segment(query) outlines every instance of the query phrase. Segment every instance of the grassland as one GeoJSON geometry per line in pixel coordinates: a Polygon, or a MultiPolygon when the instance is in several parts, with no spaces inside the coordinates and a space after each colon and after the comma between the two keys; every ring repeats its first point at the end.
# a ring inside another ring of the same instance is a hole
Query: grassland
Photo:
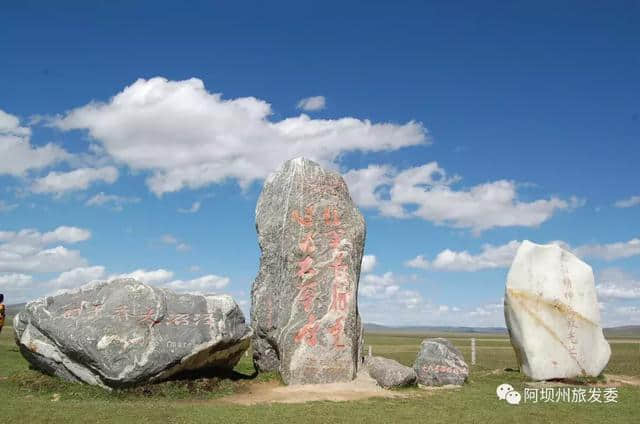
{"type": "MultiPolygon", "coordinates": [[[[193,381],[174,381],[128,390],[107,392],[97,388],[64,382],[30,369],[14,345],[12,328],[6,326],[0,335],[0,416],[4,422],[34,423],[47,422],[67,422],[206,423],[264,422],[311,423],[394,423],[398,422],[429,423],[504,423],[525,422],[548,423],[639,423],[640,403],[640,387],[624,386],[618,388],[618,403],[600,404],[542,403],[511,406],[496,399],[495,388],[506,381],[522,392],[526,380],[518,371],[504,371],[518,367],[507,337],[494,334],[439,334],[448,338],[461,349],[466,358],[470,358],[469,337],[477,338],[477,365],[472,366],[470,379],[462,389],[431,392],[418,389],[403,389],[404,398],[380,399],[346,402],[313,402],[301,404],[266,404],[250,406],[240,406],[224,402],[225,395],[250,391],[253,386],[278,377],[268,374],[254,377],[250,357],[243,358],[230,379],[204,378],[193,381]]],[[[427,334],[373,334],[366,335],[366,345],[372,345],[374,354],[389,357],[409,366],[414,360],[420,342],[427,334]]],[[[640,377],[640,339],[625,337],[611,340],[613,354],[606,373],[640,377]]]]}

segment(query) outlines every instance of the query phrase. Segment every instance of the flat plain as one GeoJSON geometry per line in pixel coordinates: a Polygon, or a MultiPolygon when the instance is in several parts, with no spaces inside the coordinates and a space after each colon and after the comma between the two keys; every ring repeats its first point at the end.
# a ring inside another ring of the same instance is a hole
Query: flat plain
{"type": "Polygon", "coordinates": [[[609,337],[613,355],[601,378],[572,382],[571,387],[617,387],[617,403],[528,402],[513,406],[497,399],[495,391],[498,384],[509,383],[522,393],[528,381],[519,371],[508,337],[502,334],[431,333],[425,334],[369,332],[365,337],[365,352],[372,345],[373,354],[393,358],[406,365],[412,365],[422,339],[432,337],[446,337],[456,345],[470,363],[470,338],[477,338],[477,364],[472,366],[469,380],[461,389],[445,390],[425,390],[414,388],[396,390],[394,398],[373,398],[345,402],[319,401],[300,403],[262,403],[246,406],[227,401],[238,393],[249,397],[263,387],[283,384],[275,374],[255,375],[249,355],[244,357],[232,373],[225,378],[214,377],[172,381],[130,389],[108,392],[101,389],[62,381],[31,369],[19,352],[13,340],[13,330],[9,325],[0,332],[0,413],[4,421],[33,423],[64,422],[211,423],[257,422],[318,423],[394,423],[398,422],[431,423],[502,423],[525,422],[548,423],[637,423],[640,412],[640,338],[635,334],[616,334],[609,337]]]}

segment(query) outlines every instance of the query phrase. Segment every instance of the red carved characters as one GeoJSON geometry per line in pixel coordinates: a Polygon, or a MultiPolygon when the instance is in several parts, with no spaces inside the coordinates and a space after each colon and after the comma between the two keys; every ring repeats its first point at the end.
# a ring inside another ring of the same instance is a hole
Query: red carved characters
{"type": "MultiPolygon", "coordinates": [[[[194,314],[190,313],[176,313],[168,314],[164,320],[157,316],[156,309],[148,306],[142,314],[136,314],[135,305],[132,310],[129,305],[122,304],[114,307],[111,311],[111,317],[120,321],[136,320],[137,324],[152,327],[159,324],[178,326],[187,326],[203,324],[210,326],[216,325],[216,320],[213,313],[194,314]]],[[[66,306],[62,315],[63,319],[95,319],[102,315],[105,304],[96,304],[90,305],[84,304],[78,307],[71,305],[66,306]]]]}
{"type": "Polygon", "coordinates": [[[334,277],[332,289],[332,302],[329,310],[344,312],[347,312],[347,304],[350,285],[348,277],[348,266],[342,263],[343,252],[338,252],[334,260],[330,266],[334,269],[334,277]]]}
{"type": "Polygon", "coordinates": [[[330,226],[340,226],[341,224],[340,218],[337,209],[334,208],[332,209],[328,207],[324,209],[323,216],[325,224],[325,225],[330,226]]]}
{"type": "Polygon", "coordinates": [[[310,206],[305,208],[305,212],[304,216],[301,216],[297,209],[292,212],[292,219],[297,222],[304,227],[308,227],[312,226],[313,222],[313,218],[314,208],[310,206]]]}
{"type": "Polygon", "coordinates": [[[67,305],[64,307],[64,311],[62,315],[63,319],[82,319],[84,320],[97,318],[101,313],[104,307],[104,304],[97,304],[91,305],[84,302],[79,306],[67,305]]]}
{"type": "Polygon", "coordinates": [[[336,230],[334,230],[329,233],[330,240],[329,244],[331,248],[336,249],[340,246],[341,237],[344,233],[344,231],[340,229],[336,230]]]}
{"type": "Polygon", "coordinates": [[[63,317],[66,319],[68,319],[81,316],[82,311],[82,307],[76,307],[78,308],[72,307],[68,307],[68,308],[64,310],[63,317]]]}
{"type": "Polygon", "coordinates": [[[308,345],[313,347],[317,345],[317,334],[319,325],[316,321],[316,316],[312,313],[308,315],[308,320],[306,324],[302,327],[300,329],[294,338],[294,340],[297,344],[303,341],[308,345]]]}
{"type": "Polygon", "coordinates": [[[342,291],[334,284],[333,291],[333,297],[331,305],[329,310],[336,311],[346,311],[347,307],[348,292],[342,291]]]}
{"type": "Polygon", "coordinates": [[[310,254],[314,252],[315,250],[315,244],[313,239],[315,235],[315,233],[309,233],[305,235],[303,240],[299,243],[299,247],[302,252],[306,254],[310,254]]]}
{"type": "Polygon", "coordinates": [[[104,309],[104,304],[94,304],[93,307],[93,317],[94,319],[99,317],[104,309]]]}
{"type": "Polygon", "coordinates": [[[113,317],[119,319],[120,321],[124,321],[128,320],[131,315],[129,312],[129,309],[127,305],[119,305],[114,309],[113,313],[113,317]]]}
{"type": "Polygon", "coordinates": [[[310,256],[306,256],[303,260],[298,262],[298,266],[297,277],[310,277],[318,273],[313,267],[313,260],[310,256]]]}
{"type": "MultiPolygon", "coordinates": [[[[331,249],[333,260],[328,266],[333,269],[331,284],[331,302],[328,309],[328,316],[334,321],[326,328],[333,341],[333,347],[337,349],[345,349],[344,328],[349,301],[350,292],[349,265],[343,262],[346,253],[340,249],[344,244],[345,229],[341,228],[342,223],[338,209],[333,207],[325,207],[322,213],[322,219],[327,229],[328,245],[331,249]]],[[[294,338],[295,343],[305,343],[309,346],[316,346],[318,341],[318,332],[321,328],[320,323],[313,312],[314,303],[319,293],[318,282],[313,278],[319,273],[314,267],[314,254],[316,250],[316,233],[312,231],[314,207],[307,206],[303,217],[296,209],[292,214],[292,219],[303,227],[305,231],[298,243],[299,251],[305,256],[297,262],[296,278],[300,278],[301,282],[298,286],[299,290],[297,300],[301,305],[307,315],[307,321],[298,331],[294,338]]]]}
{"type": "Polygon", "coordinates": [[[308,313],[312,310],[314,301],[317,295],[317,283],[314,281],[308,281],[300,286],[300,300],[303,305],[304,310],[308,313]]]}
{"type": "Polygon", "coordinates": [[[343,339],[344,321],[344,316],[337,319],[334,324],[329,327],[330,333],[333,337],[334,340],[332,345],[336,348],[343,348],[345,347],[343,339]]]}
{"type": "MultiPolygon", "coordinates": [[[[318,292],[317,287],[317,283],[311,279],[318,273],[313,267],[313,258],[312,256],[316,249],[314,239],[316,233],[310,232],[304,234],[303,238],[298,244],[300,251],[307,256],[297,263],[298,269],[295,275],[303,280],[299,286],[298,300],[307,314],[308,322],[298,332],[294,339],[297,344],[304,341],[311,346],[317,345],[317,334],[319,325],[316,321],[316,317],[312,312],[314,302],[318,292]]],[[[304,228],[310,228],[313,224],[313,213],[314,209],[311,205],[305,208],[305,216],[301,217],[297,210],[293,210],[292,219],[297,222],[304,228]]]]}
{"type": "Polygon", "coordinates": [[[342,237],[345,233],[344,229],[340,228],[341,222],[338,211],[334,208],[326,208],[323,215],[326,226],[333,227],[329,234],[330,239],[329,244],[334,254],[334,259],[330,266],[333,270],[332,295],[332,299],[329,310],[340,315],[333,324],[329,326],[330,333],[333,337],[333,346],[337,349],[341,349],[345,347],[343,340],[344,330],[344,322],[348,309],[348,305],[350,292],[349,269],[348,264],[342,262],[346,252],[339,250],[343,241],[342,237]]]}
{"type": "Polygon", "coordinates": [[[152,308],[147,308],[147,311],[142,315],[138,321],[138,323],[144,324],[148,324],[149,326],[153,326],[157,323],[155,319],[155,310],[152,308]]]}
{"type": "Polygon", "coordinates": [[[177,325],[175,326],[184,325],[189,325],[189,319],[191,314],[183,313],[178,313],[176,314],[170,314],[167,319],[167,325],[177,325]]]}

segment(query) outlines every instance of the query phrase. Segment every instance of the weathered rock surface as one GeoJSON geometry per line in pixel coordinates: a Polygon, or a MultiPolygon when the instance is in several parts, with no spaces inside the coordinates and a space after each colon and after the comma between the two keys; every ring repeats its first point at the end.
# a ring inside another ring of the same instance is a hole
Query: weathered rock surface
{"type": "Polygon", "coordinates": [[[255,367],[261,371],[279,370],[286,384],[328,383],[349,381],[355,378],[360,354],[362,329],[357,303],[357,290],[365,238],[365,220],[350,197],[347,186],[339,174],[325,169],[313,162],[300,157],[286,162],[266,180],[256,208],[256,225],[261,252],[260,269],[252,288],[251,320],[254,332],[253,345],[255,367]]]}
{"type": "Polygon", "coordinates": [[[417,377],[417,384],[425,386],[462,385],[468,377],[469,369],[460,351],[449,341],[443,338],[436,338],[422,341],[417,357],[414,363],[414,367],[417,377]]]}
{"type": "Polygon", "coordinates": [[[415,384],[417,376],[413,368],[405,366],[394,360],[386,358],[374,356],[366,359],[365,365],[369,374],[381,387],[388,388],[401,387],[415,384]]]}
{"type": "Polygon", "coordinates": [[[108,282],[92,283],[75,290],[30,302],[14,319],[14,329],[17,343],[23,356],[35,367],[47,373],[69,380],[107,387],[124,387],[163,380],[183,371],[190,371],[208,368],[233,368],[250,344],[251,330],[245,323],[242,312],[232,298],[226,295],[204,296],[174,293],[168,290],[153,287],[133,279],[121,279],[108,282]]]}
{"type": "Polygon", "coordinates": [[[533,380],[542,380],[583,376],[598,376],[608,363],[611,351],[602,331],[592,268],[569,252],[556,245],[538,245],[525,240],[519,248],[507,277],[504,309],[506,322],[512,343],[522,371],[533,380]]]}

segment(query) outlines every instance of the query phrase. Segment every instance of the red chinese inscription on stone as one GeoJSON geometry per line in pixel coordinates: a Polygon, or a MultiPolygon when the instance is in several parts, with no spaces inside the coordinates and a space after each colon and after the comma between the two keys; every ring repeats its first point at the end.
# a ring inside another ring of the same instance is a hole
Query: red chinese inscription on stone
{"type": "Polygon", "coordinates": [[[68,307],[68,308],[64,310],[63,317],[66,319],[68,319],[81,316],[82,311],[82,307],[68,307]]]}
{"type": "Polygon", "coordinates": [[[104,309],[104,304],[96,304],[94,305],[93,306],[93,318],[97,318],[102,312],[104,309]]]}
{"type": "Polygon", "coordinates": [[[140,317],[138,321],[141,324],[147,324],[150,326],[154,326],[157,322],[155,319],[155,310],[152,308],[148,308],[146,312],[142,315],[140,317]]]}
{"type": "Polygon", "coordinates": [[[315,250],[315,244],[313,239],[315,235],[314,233],[309,233],[305,235],[303,240],[299,243],[299,247],[302,252],[306,254],[310,254],[314,252],[315,250]]]}
{"type": "Polygon", "coordinates": [[[124,321],[128,320],[131,315],[129,312],[129,309],[127,305],[118,305],[114,310],[112,316],[122,321],[124,321]]]}
{"type": "Polygon", "coordinates": [[[348,265],[343,263],[342,260],[344,256],[344,252],[338,252],[333,261],[330,267],[334,269],[334,278],[343,278],[347,275],[348,265]]]}
{"type": "MultiPolygon", "coordinates": [[[[298,298],[307,314],[308,322],[298,332],[294,339],[297,343],[303,340],[309,345],[314,347],[317,343],[317,337],[318,325],[315,316],[309,313],[313,310],[313,304],[317,295],[317,283],[309,280],[317,274],[317,270],[313,267],[314,260],[312,256],[316,249],[314,238],[316,233],[310,232],[306,232],[298,243],[298,246],[301,252],[306,255],[303,259],[297,262],[297,268],[296,276],[301,278],[302,283],[299,287],[298,298]]],[[[303,217],[296,209],[292,213],[292,219],[297,222],[302,226],[307,228],[313,226],[313,218],[314,208],[311,206],[307,206],[303,217]]]]}
{"type": "Polygon", "coordinates": [[[313,260],[310,256],[306,256],[303,260],[298,262],[298,266],[299,268],[296,275],[299,277],[310,277],[316,274],[317,272],[313,267],[313,260]]]}
{"type": "Polygon", "coordinates": [[[463,373],[459,369],[444,365],[437,365],[431,364],[422,367],[422,372],[425,373],[431,373],[435,372],[436,373],[455,374],[459,374],[463,373]]]}
{"type": "Polygon", "coordinates": [[[340,226],[341,224],[340,218],[337,209],[328,207],[324,209],[323,216],[325,224],[325,225],[330,226],[340,226]]]}
{"type": "Polygon", "coordinates": [[[333,344],[335,348],[345,348],[342,335],[343,335],[344,326],[343,322],[345,317],[341,317],[334,321],[336,322],[329,327],[329,331],[333,338],[333,344]]]}
{"type": "Polygon", "coordinates": [[[210,326],[214,324],[214,322],[215,322],[213,313],[207,313],[205,314],[199,314],[199,318],[197,322],[196,321],[196,325],[201,321],[205,324],[210,326]]]}
{"type": "Polygon", "coordinates": [[[312,310],[314,301],[317,295],[317,283],[314,281],[310,281],[300,286],[300,300],[303,305],[304,310],[308,313],[312,310]]]}
{"type": "Polygon", "coordinates": [[[293,220],[297,222],[304,227],[310,227],[313,223],[313,214],[314,210],[313,207],[306,207],[305,212],[303,216],[297,211],[299,210],[294,210],[291,215],[293,220]]]}
{"type": "Polygon", "coordinates": [[[333,295],[332,302],[330,306],[330,310],[337,311],[347,311],[348,296],[348,292],[343,291],[339,291],[338,285],[334,284],[333,289],[333,295]]]}
{"type": "Polygon", "coordinates": [[[184,313],[178,313],[176,314],[170,314],[167,320],[167,325],[189,325],[190,314],[184,313]]]}
{"type": "Polygon", "coordinates": [[[340,229],[336,230],[334,230],[330,232],[329,233],[330,242],[329,243],[330,247],[335,248],[333,249],[339,248],[341,240],[343,234],[344,236],[344,231],[340,229]]]}
{"type": "Polygon", "coordinates": [[[316,318],[314,314],[309,314],[307,323],[302,327],[300,329],[294,338],[294,340],[297,344],[303,341],[308,345],[313,347],[317,345],[317,333],[320,325],[316,322],[316,318]]]}

